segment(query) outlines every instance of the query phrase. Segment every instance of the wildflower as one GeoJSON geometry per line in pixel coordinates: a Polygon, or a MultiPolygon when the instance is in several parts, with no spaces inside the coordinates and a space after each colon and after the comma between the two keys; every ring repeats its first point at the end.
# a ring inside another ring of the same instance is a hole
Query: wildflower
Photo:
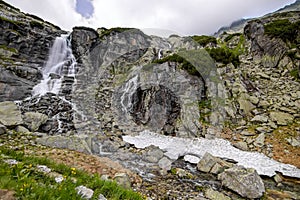
{"type": "Polygon", "coordinates": [[[76,173],[76,168],[71,168],[71,172],[74,176],[76,173]]]}

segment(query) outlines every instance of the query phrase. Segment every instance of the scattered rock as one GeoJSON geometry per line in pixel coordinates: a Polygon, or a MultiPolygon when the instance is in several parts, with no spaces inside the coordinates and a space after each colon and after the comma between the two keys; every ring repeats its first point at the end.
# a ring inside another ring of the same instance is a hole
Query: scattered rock
{"type": "Polygon", "coordinates": [[[37,165],[36,167],[38,172],[44,173],[47,174],[51,172],[51,169],[44,165],[37,165]]]}
{"type": "Polygon", "coordinates": [[[236,192],[242,196],[242,197],[249,198],[260,198],[263,194],[265,192],[265,188],[263,182],[261,178],[255,170],[251,168],[247,169],[241,166],[234,166],[234,167],[227,169],[222,173],[218,175],[218,179],[221,180],[222,184],[228,188],[236,192]]]}
{"type": "Polygon", "coordinates": [[[251,110],[255,108],[255,107],[251,102],[246,99],[242,97],[241,96],[238,100],[240,111],[241,109],[244,113],[245,114],[247,115],[250,114],[251,110]]]}
{"type": "Polygon", "coordinates": [[[24,117],[24,122],[28,127],[31,131],[37,131],[42,124],[45,124],[48,119],[48,116],[41,113],[33,112],[27,112],[26,114],[25,112],[23,119],[24,117]]]}
{"type": "Polygon", "coordinates": [[[4,160],[4,162],[10,165],[15,165],[19,163],[17,160],[13,159],[6,159],[8,160],[4,160]]]}
{"type": "Polygon", "coordinates": [[[290,138],[285,138],[285,139],[288,143],[294,147],[300,147],[300,144],[299,140],[295,139],[297,138],[292,137],[290,138]]]}
{"type": "Polygon", "coordinates": [[[268,122],[268,117],[262,115],[259,115],[255,116],[255,117],[251,119],[251,122],[265,123],[268,122]]]}
{"type": "Polygon", "coordinates": [[[107,200],[103,194],[101,194],[98,196],[98,200],[107,200]]]}
{"type": "Polygon", "coordinates": [[[243,131],[239,134],[246,136],[252,136],[256,135],[255,132],[245,130],[243,131]]]}
{"type": "Polygon", "coordinates": [[[247,143],[242,141],[240,141],[238,142],[233,144],[234,147],[235,145],[235,147],[244,151],[248,151],[249,149],[247,143]]]}
{"type": "Polygon", "coordinates": [[[287,125],[289,123],[293,122],[294,118],[293,115],[287,113],[281,112],[271,112],[270,115],[271,120],[277,122],[278,125],[287,125]]]}
{"type": "Polygon", "coordinates": [[[282,176],[278,174],[277,173],[274,177],[274,181],[277,183],[281,183],[283,180],[282,176]]]}
{"type": "Polygon", "coordinates": [[[209,199],[216,200],[231,200],[231,198],[227,196],[226,196],[223,194],[210,188],[206,190],[205,193],[205,197],[209,199]]]}
{"type": "Polygon", "coordinates": [[[259,102],[258,106],[265,109],[269,107],[270,105],[270,103],[268,102],[269,101],[263,100],[259,102]]]}
{"type": "Polygon", "coordinates": [[[22,126],[17,126],[15,130],[20,133],[26,133],[30,132],[28,129],[22,126]]]}
{"type": "Polygon", "coordinates": [[[250,96],[249,99],[252,104],[257,105],[259,101],[259,99],[258,98],[254,96],[250,96]]]}
{"type": "Polygon", "coordinates": [[[159,160],[158,164],[160,168],[166,171],[170,170],[171,169],[172,161],[165,157],[163,157],[163,158],[159,160]]]}
{"type": "Polygon", "coordinates": [[[0,102],[0,123],[7,127],[10,126],[14,126],[22,124],[23,122],[21,115],[21,113],[17,106],[14,102],[8,101],[4,101],[6,102],[0,102]]]}
{"type": "Polygon", "coordinates": [[[226,169],[232,167],[232,163],[229,163],[219,158],[215,157],[208,153],[205,153],[203,157],[197,165],[197,168],[198,170],[203,172],[216,174],[220,173],[226,169]]]}
{"type": "Polygon", "coordinates": [[[265,139],[265,135],[266,134],[263,133],[259,134],[254,143],[254,145],[258,147],[262,147],[264,145],[265,139]]]}
{"type": "Polygon", "coordinates": [[[81,195],[83,199],[84,198],[87,199],[91,199],[94,193],[94,192],[93,190],[81,185],[82,186],[79,186],[75,188],[77,192],[77,194],[81,195]]]}

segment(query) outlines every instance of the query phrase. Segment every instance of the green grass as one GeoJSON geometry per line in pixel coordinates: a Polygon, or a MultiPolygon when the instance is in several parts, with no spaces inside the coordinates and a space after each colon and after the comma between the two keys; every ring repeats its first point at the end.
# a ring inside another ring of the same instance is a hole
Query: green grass
{"type": "Polygon", "coordinates": [[[48,159],[39,157],[27,156],[23,152],[18,152],[2,146],[0,149],[0,155],[15,159],[21,163],[14,165],[9,165],[0,160],[0,188],[5,189],[14,190],[18,199],[35,200],[42,199],[40,200],[48,199],[82,199],[77,193],[75,189],[78,185],[83,185],[95,191],[92,199],[97,199],[98,195],[102,194],[109,199],[126,199],[139,200],[143,199],[139,194],[134,192],[131,190],[127,190],[117,185],[117,183],[112,181],[105,181],[100,179],[99,175],[91,175],[83,171],[75,169],[65,165],[56,163],[48,159]],[[42,173],[38,172],[35,168],[37,164],[42,165],[46,165],[54,171],[63,175],[66,179],[61,183],[56,183],[55,180],[42,173]],[[74,182],[74,177],[78,181],[74,182]]]}

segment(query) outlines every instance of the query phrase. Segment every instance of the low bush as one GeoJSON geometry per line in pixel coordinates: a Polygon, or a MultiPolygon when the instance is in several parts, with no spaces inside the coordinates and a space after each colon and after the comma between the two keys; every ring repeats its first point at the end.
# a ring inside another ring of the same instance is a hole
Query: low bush
{"type": "Polygon", "coordinates": [[[200,36],[194,35],[196,36],[192,36],[192,39],[202,46],[204,47],[205,46],[210,43],[214,44],[215,46],[217,43],[217,41],[215,37],[211,36],[202,35],[200,36]]]}
{"type": "Polygon", "coordinates": [[[290,42],[293,44],[297,44],[297,38],[299,34],[300,26],[300,21],[298,21],[294,23],[291,22],[287,19],[283,19],[281,20],[277,20],[272,22],[265,25],[264,26],[265,34],[266,34],[272,37],[276,37],[281,39],[285,42],[290,42]]]}
{"type": "Polygon", "coordinates": [[[210,55],[215,61],[220,62],[224,64],[228,64],[231,63],[235,66],[237,67],[240,63],[239,58],[238,56],[240,55],[234,53],[234,51],[224,47],[219,47],[217,48],[208,48],[206,49],[207,51],[210,55]]]}
{"type": "Polygon", "coordinates": [[[175,62],[180,64],[179,67],[181,69],[185,70],[191,75],[192,75],[196,76],[201,77],[200,73],[198,71],[192,64],[182,57],[177,54],[173,54],[171,55],[158,60],[153,61],[153,63],[156,63],[161,64],[167,62],[175,62]]]}

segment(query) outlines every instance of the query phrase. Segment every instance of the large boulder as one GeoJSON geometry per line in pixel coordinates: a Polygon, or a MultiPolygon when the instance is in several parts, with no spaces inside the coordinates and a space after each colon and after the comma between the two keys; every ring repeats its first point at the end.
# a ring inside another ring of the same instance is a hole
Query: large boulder
{"type": "Polygon", "coordinates": [[[28,112],[24,114],[24,122],[31,131],[37,131],[41,125],[45,124],[47,122],[48,118],[48,116],[44,114],[35,112],[28,112]]]}
{"type": "Polygon", "coordinates": [[[4,125],[5,126],[15,126],[19,125],[23,123],[22,116],[20,111],[15,103],[10,101],[6,101],[4,102],[0,102],[0,123],[4,125]]]}
{"type": "Polygon", "coordinates": [[[223,185],[228,188],[236,192],[242,196],[242,197],[254,199],[254,198],[258,198],[262,197],[263,193],[265,192],[265,188],[263,182],[261,178],[258,174],[255,169],[249,168],[248,169],[241,166],[234,166],[234,167],[227,169],[222,173],[218,175],[218,179],[221,180],[222,184],[223,185]]]}

